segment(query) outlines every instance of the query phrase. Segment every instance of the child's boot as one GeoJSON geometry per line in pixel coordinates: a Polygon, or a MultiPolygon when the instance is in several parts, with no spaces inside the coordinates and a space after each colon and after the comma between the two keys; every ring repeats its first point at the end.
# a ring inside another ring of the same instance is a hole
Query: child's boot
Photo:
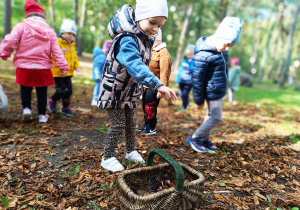
{"type": "Polygon", "coordinates": [[[152,130],[149,125],[145,126],[145,128],[140,132],[146,135],[145,136],[153,135],[156,134],[156,129],[155,128],[153,129],[152,130]]]}
{"type": "Polygon", "coordinates": [[[48,98],[48,104],[47,102],[48,108],[49,110],[54,113],[57,111],[56,106],[56,101],[54,101],[50,98],[48,98]]]}
{"type": "Polygon", "coordinates": [[[137,128],[137,130],[142,131],[145,129],[146,125],[144,123],[144,125],[137,128]]]}
{"type": "Polygon", "coordinates": [[[121,171],[125,169],[119,161],[114,157],[110,158],[106,160],[104,160],[104,157],[101,162],[101,166],[105,169],[113,172],[114,174],[114,172],[121,171]]]}
{"type": "Polygon", "coordinates": [[[39,115],[39,122],[47,122],[49,118],[48,114],[44,114],[46,115],[39,115]]]}
{"type": "Polygon", "coordinates": [[[97,102],[98,101],[93,99],[91,105],[94,106],[98,106],[97,102]]]}
{"type": "Polygon", "coordinates": [[[186,139],[186,143],[192,147],[192,149],[196,151],[197,152],[202,153],[206,152],[206,148],[203,145],[203,141],[201,141],[197,138],[192,138],[192,135],[191,135],[186,139]]]}
{"type": "Polygon", "coordinates": [[[145,163],[145,162],[141,155],[135,150],[129,153],[126,153],[126,154],[125,158],[132,161],[136,162],[145,163]]]}
{"type": "Polygon", "coordinates": [[[23,120],[25,122],[32,120],[32,113],[30,109],[26,107],[26,108],[23,109],[22,121],[23,120]]]}
{"type": "Polygon", "coordinates": [[[204,140],[204,145],[206,148],[207,152],[211,152],[212,153],[216,152],[217,147],[208,139],[205,141],[204,140]]]}
{"type": "Polygon", "coordinates": [[[62,108],[62,114],[64,114],[72,116],[72,115],[76,115],[71,109],[69,106],[65,108],[62,108]]]}

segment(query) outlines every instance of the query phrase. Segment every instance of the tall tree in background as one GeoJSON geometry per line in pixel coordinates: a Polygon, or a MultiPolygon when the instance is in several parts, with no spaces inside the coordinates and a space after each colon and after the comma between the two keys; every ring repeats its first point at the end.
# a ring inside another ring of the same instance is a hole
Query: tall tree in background
{"type": "Polygon", "coordinates": [[[254,16],[254,22],[253,20],[254,26],[254,34],[252,38],[251,53],[250,62],[251,64],[251,68],[249,70],[249,74],[255,74],[257,69],[257,62],[258,54],[259,36],[259,31],[261,30],[258,30],[258,22],[257,20],[258,14],[256,10],[254,16]],[[251,71],[254,70],[256,71],[251,71]]]}
{"type": "Polygon", "coordinates": [[[293,53],[293,44],[294,32],[296,27],[297,21],[298,16],[300,12],[300,3],[298,3],[297,8],[295,13],[293,22],[290,28],[289,38],[288,49],[287,55],[284,67],[281,72],[280,78],[279,81],[279,86],[282,87],[286,81],[289,68],[291,59],[292,51],[293,53]]]}
{"type": "Polygon", "coordinates": [[[5,10],[4,25],[4,37],[7,33],[8,35],[11,31],[11,0],[5,0],[5,10]]]}
{"type": "Polygon", "coordinates": [[[185,19],[183,23],[179,40],[179,46],[177,50],[176,58],[173,66],[171,67],[173,68],[172,70],[173,72],[177,72],[179,68],[183,52],[184,44],[184,40],[186,36],[187,28],[188,30],[189,20],[190,18],[193,10],[193,6],[192,4],[188,4],[186,7],[186,14],[185,19]]]}
{"type": "Polygon", "coordinates": [[[81,13],[79,29],[78,38],[78,45],[77,54],[78,56],[82,56],[83,48],[83,41],[84,43],[83,34],[83,28],[85,23],[86,17],[86,0],[83,0],[81,9],[81,13]]]}
{"type": "Polygon", "coordinates": [[[265,67],[267,60],[267,59],[269,52],[269,47],[270,43],[276,23],[276,19],[274,18],[275,19],[271,22],[273,22],[270,29],[268,30],[268,34],[266,43],[264,47],[262,59],[261,58],[259,73],[258,84],[262,84],[263,77],[264,75],[265,67]]]}
{"type": "Polygon", "coordinates": [[[222,21],[226,16],[228,6],[229,0],[220,0],[219,8],[218,17],[219,22],[221,23],[222,21]]]}
{"type": "Polygon", "coordinates": [[[49,0],[49,8],[51,19],[51,26],[55,31],[55,15],[53,6],[54,4],[54,0],[49,0]]]}
{"type": "Polygon", "coordinates": [[[278,47],[279,43],[279,39],[281,36],[282,31],[283,33],[282,27],[283,29],[283,21],[284,15],[283,17],[285,6],[285,4],[281,1],[278,6],[279,16],[278,23],[279,21],[279,29],[277,31],[275,36],[272,51],[271,49],[270,63],[269,67],[267,71],[266,78],[268,80],[270,79],[274,68],[273,68],[275,61],[275,57],[278,47]]]}
{"type": "MultiPolygon", "coordinates": [[[[74,14],[74,20],[77,27],[78,25],[78,0],[74,0],[73,4],[74,14]]],[[[78,43],[78,36],[75,36],[75,43],[78,43]]]]}

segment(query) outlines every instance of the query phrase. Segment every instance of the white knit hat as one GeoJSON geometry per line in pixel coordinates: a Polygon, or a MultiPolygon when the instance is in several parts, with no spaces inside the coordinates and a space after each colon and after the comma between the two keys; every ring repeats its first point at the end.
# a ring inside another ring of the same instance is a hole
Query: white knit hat
{"type": "Polygon", "coordinates": [[[77,32],[77,27],[74,20],[68,19],[64,19],[60,29],[60,33],[62,34],[63,33],[70,32],[74,34],[75,36],[77,32]]]}
{"type": "Polygon", "coordinates": [[[162,16],[168,18],[168,11],[167,0],[136,0],[136,1],[135,20],[138,21],[149,18],[153,17],[162,16]]]}
{"type": "Polygon", "coordinates": [[[238,41],[240,37],[242,25],[241,20],[237,17],[225,17],[221,23],[216,31],[215,35],[220,38],[224,40],[226,40],[230,43],[234,45],[237,44],[238,41]]]}
{"type": "Polygon", "coordinates": [[[156,35],[156,39],[154,40],[160,40],[161,42],[162,38],[162,32],[160,28],[158,30],[158,34],[156,35]]]}

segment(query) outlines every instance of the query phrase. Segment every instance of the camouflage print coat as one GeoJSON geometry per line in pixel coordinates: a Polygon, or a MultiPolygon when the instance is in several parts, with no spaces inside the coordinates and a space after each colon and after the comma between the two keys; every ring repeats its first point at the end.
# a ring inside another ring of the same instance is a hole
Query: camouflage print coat
{"type": "Polygon", "coordinates": [[[154,90],[163,83],[148,69],[151,58],[151,50],[154,40],[150,39],[147,35],[138,28],[135,21],[135,16],[133,8],[129,5],[125,5],[118,10],[111,20],[108,26],[108,32],[113,40],[107,56],[102,75],[98,103],[99,108],[106,108],[123,109],[128,108],[133,109],[138,107],[140,95],[142,94],[142,84],[154,90]]]}

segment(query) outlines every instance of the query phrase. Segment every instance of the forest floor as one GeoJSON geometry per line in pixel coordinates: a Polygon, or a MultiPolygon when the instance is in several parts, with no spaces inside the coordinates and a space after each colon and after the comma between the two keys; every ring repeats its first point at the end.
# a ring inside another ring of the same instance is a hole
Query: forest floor
{"type": "MultiPolygon", "coordinates": [[[[144,136],[137,131],[136,149],[146,158],[149,151],[156,148],[161,148],[177,161],[188,165],[203,174],[206,179],[204,183],[204,195],[200,197],[201,203],[193,209],[295,209],[300,206],[300,156],[299,145],[300,135],[299,130],[300,116],[299,109],[287,108],[274,104],[266,106],[260,104],[239,102],[235,105],[224,103],[223,114],[223,121],[212,131],[211,138],[218,148],[217,153],[210,153],[198,154],[185,144],[185,139],[200,125],[206,112],[198,110],[195,105],[191,105],[187,111],[177,111],[181,101],[168,105],[167,101],[161,100],[158,111],[157,134],[149,137],[144,136]]],[[[12,209],[119,209],[119,204],[116,197],[116,181],[119,173],[111,174],[100,166],[106,134],[110,125],[108,117],[105,111],[90,105],[91,101],[93,86],[92,80],[86,79],[74,78],[74,89],[71,106],[78,115],[70,117],[62,115],[59,110],[57,114],[51,114],[48,123],[38,123],[36,103],[36,97],[33,93],[32,102],[34,118],[32,122],[24,123],[21,119],[22,110],[19,97],[19,88],[15,83],[15,70],[11,63],[1,62],[0,82],[8,96],[10,105],[6,113],[0,115],[0,194],[2,201],[0,209],[7,209],[7,204],[12,209]]],[[[124,161],[125,152],[125,142],[119,142],[116,157],[129,169],[145,166],[124,161]]],[[[137,110],[137,126],[143,125],[143,117],[141,106],[137,110]]],[[[82,60],[89,75],[90,73],[91,59],[82,60]]],[[[54,92],[54,87],[50,86],[48,92],[48,96],[54,92]]],[[[162,160],[155,158],[154,164],[160,164],[162,160]]]]}

